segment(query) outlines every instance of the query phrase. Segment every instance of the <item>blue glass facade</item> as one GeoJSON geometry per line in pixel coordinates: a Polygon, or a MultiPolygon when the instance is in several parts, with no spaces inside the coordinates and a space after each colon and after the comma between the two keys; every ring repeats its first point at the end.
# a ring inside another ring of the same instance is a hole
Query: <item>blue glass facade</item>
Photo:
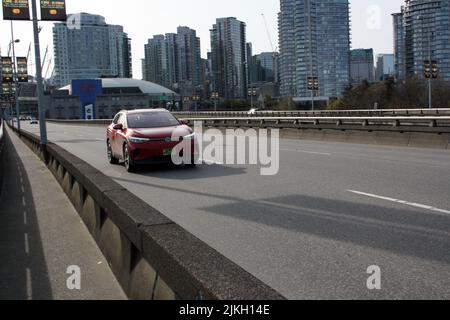
{"type": "Polygon", "coordinates": [[[279,16],[280,50],[281,93],[285,96],[292,96],[300,98],[306,98],[312,96],[307,87],[307,77],[317,77],[319,81],[319,90],[314,95],[326,98],[341,96],[350,83],[350,16],[348,0],[281,0],[281,12],[279,16]]]}
{"type": "Polygon", "coordinates": [[[439,78],[446,80],[450,80],[450,1],[446,0],[406,0],[401,12],[393,15],[394,19],[394,24],[396,72],[398,79],[402,79],[408,76],[416,76],[420,78],[424,78],[424,60],[437,60],[439,69],[439,78]]]}
{"type": "Polygon", "coordinates": [[[246,32],[246,27],[245,23],[240,21],[233,17],[221,18],[217,19],[211,30],[211,55],[213,78],[213,90],[219,93],[220,97],[228,99],[241,99],[247,97],[247,55],[246,32]]]}

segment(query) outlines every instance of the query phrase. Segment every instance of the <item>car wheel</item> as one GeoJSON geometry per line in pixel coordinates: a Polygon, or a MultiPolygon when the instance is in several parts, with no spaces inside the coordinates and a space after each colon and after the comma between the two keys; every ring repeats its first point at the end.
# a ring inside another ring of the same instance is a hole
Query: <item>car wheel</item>
{"type": "Polygon", "coordinates": [[[107,146],[107,153],[108,159],[110,164],[117,164],[119,163],[119,159],[115,158],[113,154],[111,144],[109,140],[108,139],[107,146]]]}
{"type": "Polygon", "coordinates": [[[128,145],[124,145],[123,154],[125,166],[126,170],[130,173],[135,171],[135,165],[134,165],[132,160],[130,157],[129,152],[128,145]]]}

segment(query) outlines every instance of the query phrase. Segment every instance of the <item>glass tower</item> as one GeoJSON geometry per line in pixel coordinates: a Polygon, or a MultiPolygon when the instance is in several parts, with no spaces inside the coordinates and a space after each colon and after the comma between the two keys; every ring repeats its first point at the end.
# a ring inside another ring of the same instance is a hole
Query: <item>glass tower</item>
{"type": "Polygon", "coordinates": [[[349,0],[281,0],[281,11],[279,15],[280,61],[281,85],[281,93],[285,96],[294,96],[301,100],[307,100],[313,94],[308,89],[308,77],[317,77],[319,81],[319,90],[314,94],[324,99],[340,96],[350,84],[350,15],[349,0]]]}
{"type": "Polygon", "coordinates": [[[424,78],[424,60],[437,60],[439,71],[439,78],[446,80],[450,80],[450,0],[406,0],[404,5],[400,13],[393,14],[394,28],[394,39],[395,59],[396,75],[398,79],[403,79],[409,76],[416,76],[420,78],[424,78]]]}
{"type": "Polygon", "coordinates": [[[86,79],[99,78],[103,76],[128,78],[132,78],[131,49],[130,40],[124,31],[122,26],[112,25],[107,24],[104,17],[85,13],[77,14],[82,28],[69,28],[63,23],[55,23],[53,30],[54,53],[55,59],[55,82],[57,86],[64,86],[70,83],[74,79],[86,79]]]}
{"type": "Polygon", "coordinates": [[[220,97],[228,99],[242,99],[247,97],[247,54],[246,31],[246,27],[245,23],[240,21],[233,17],[221,18],[217,19],[211,30],[211,53],[213,77],[213,90],[219,93],[220,97]]]}

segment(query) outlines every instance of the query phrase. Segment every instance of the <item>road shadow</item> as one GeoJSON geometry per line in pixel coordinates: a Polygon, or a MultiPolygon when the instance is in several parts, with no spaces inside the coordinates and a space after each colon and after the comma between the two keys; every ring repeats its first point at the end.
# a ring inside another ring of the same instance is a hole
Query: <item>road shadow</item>
{"type": "MultiPolygon", "coordinates": [[[[144,177],[164,179],[169,180],[180,180],[205,179],[209,178],[233,176],[246,174],[247,170],[245,167],[231,166],[227,166],[215,164],[200,164],[196,166],[179,166],[172,164],[164,164],[162,165],[147,165],[139,167],[134,174],[144,177]]],[[[138,181],[123,179],[124,181],[140,183],[138,181]]],[[[115,177],[111,177],[114,179],[119,179],[115,177]]],[[[122,166],[124,164],[118,164],[122,166]]]]}
{"type": "Polygon", "coordinates": [[[234,203],[198,208],[203,211],[281,228],[299,233],[309,234],[329,239],[352,243],[361,246],[422,258],[436,260],[450,265],[450,216],[426,211],[421,212],[414,210],[391,208],[373,205],[299,195],[293,195],[254,201],[247,201],[234,198],[234,203]]]}
{"type": "Polygon", "coordinates": [[[52,300],[51,288],[46,264],[32,191],[24,166],[5,130],[4,152],[2,166],[4,170],[4,189],[0,196],[0,300],[52,300]]]}

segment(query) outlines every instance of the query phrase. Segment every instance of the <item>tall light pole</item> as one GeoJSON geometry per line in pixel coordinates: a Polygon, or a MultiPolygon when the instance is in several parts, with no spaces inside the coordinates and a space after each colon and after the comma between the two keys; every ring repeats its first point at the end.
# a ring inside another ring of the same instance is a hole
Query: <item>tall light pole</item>
{"type": "Polygon", "coordinates": [[[18,77],[15,50],[15,43],[19,43],[21,41],[17,39],[14,39],[13,24],[12,20],[10,21],[11,31],[11,42],[12,50],[13,70],[13,80],[15,84],[15,102],[17,121],[17,128],[20,133],[20,123],[19,92],[18,77]]]}
{"type": "Polygon", "coordinates": [[[254,105],[253,102],[253,97],[256,97],[257,93],[257,92],[256,88],[251,87],[248,91],[248,95],[251,97],[251,108],[252,110],[254,105]]]}
{"type": "MultiPolygon", "coordinates": [[[[433,77],[430,69],[429,73],[427,76],[427,72],[428,71],[424,70],[425,77],[428,78],[428,105],[429,109],[432,109],[432,79],[433,77]]],[[[432,42],[433,32],[427,32],[428,34],[428,62],[431,69],[432,61],[432,42]]],[[[422,16],[418,16],[417,19],[420,20],[421,24],[421,38],[423,44],[424,40],[424,22],[425,18],[422,16]]],[[[428,67],[426,66],[425,66],[425,70],[428,67]]],[[[423,64],[425,65],[428,63],[423,64]]],[[[423,48],[422,51],[423,53],[423,48]]]]}
{"type": "Polygon", "coordinates": [[[212,98],[214,101],[214,109],[216,113],[217,111],[217,103],[219,99],[219,93],[217,92],[213,92],[211,98],[212,96],[212,98]]]}
{"type": "MultiPolygon", "coordinates": [[[[430,76],[428,80],[428,84],[429,102],[429,109],[432,109],[432,76],[430,73],[430,76]]],[[[432,55],[431,46],[432,38],[432,34],[431,31],[428,35],[428,54],[430,65],[432,64],[432,55]]]]}
{"type": "Polygon", "coordinates": [[[39,33],[39,29],[37,17],[37,9],[36,0],[31,0],[32,7],[33,21],[33,25],[35,52],[36,78],[37,83],[38,103],[39,116],[40,136],[40,140],[41,146],[47,146],[47,137],[45,113],[45,108],[43,102],[43,88],[42,69],[40,51],[39,33]]]}

